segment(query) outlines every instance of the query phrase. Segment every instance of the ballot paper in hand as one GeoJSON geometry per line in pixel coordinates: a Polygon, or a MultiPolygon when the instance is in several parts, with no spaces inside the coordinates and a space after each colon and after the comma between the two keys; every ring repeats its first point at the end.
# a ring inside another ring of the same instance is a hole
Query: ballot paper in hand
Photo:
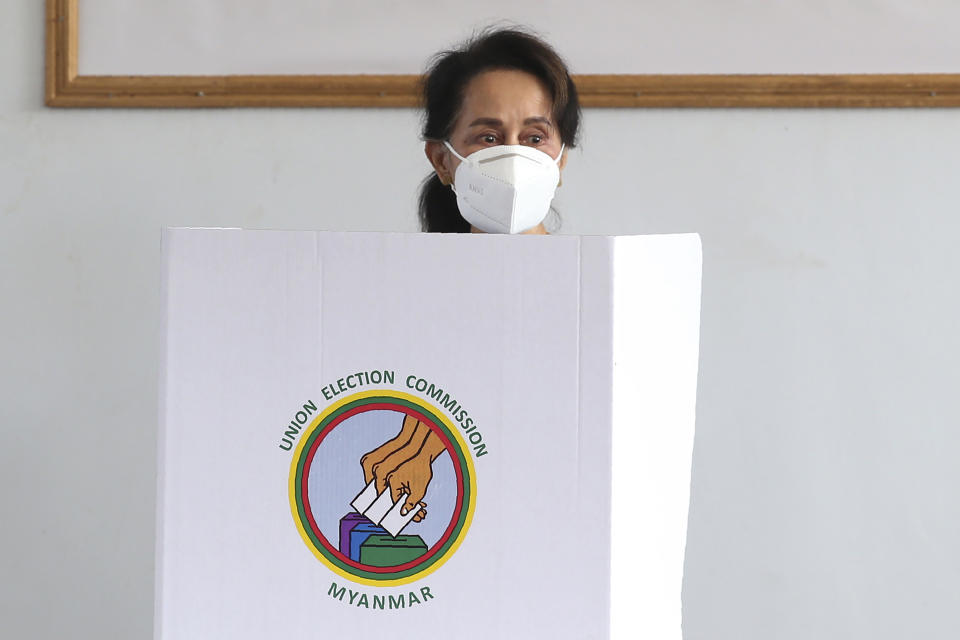
{"type": "Polygon", "coordinates": [[[402,531],[413,519],[418,512],[418,508],[411,509],[404,515],[403,508],[409,496],[407,493],[402,494],[395,504],[391,498],[391,490],[390,486],[378,496],[375,485],[375,481],[371,481],[354,499],[350,504],[355,510],[368,518],[371,522],[382,527],[394,537],[398,536],[402,531]]]}
{"type": "Polygon", "coordinates": [[[376,500],[378,496],[375,485],[375,481],[371,480],[360,494],[357,495],[351,503],[351,505],[358,513],[366,515],[365,513],[376,500]]]}
{"type": "Polygon", "coordinates": [[[393,506],[393,502],[390,496],[390,490],[389,487],[382,492],[366,510],[362,512],[371,522],[379,525],[386,514],[393,506]]]}
{"type": "Polygon", "coordinates": [[[381,520],[380,525],[396,538],[401,532],[413,519],[420,510],[419,505],[412,508],[404,515],[403,509],[410,495],[404,492],[394,505],[381,520]]]}

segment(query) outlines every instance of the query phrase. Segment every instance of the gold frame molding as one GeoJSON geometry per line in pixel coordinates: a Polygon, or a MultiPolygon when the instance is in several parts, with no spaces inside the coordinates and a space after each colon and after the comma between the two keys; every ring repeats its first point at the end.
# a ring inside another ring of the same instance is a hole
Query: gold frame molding
{"type": "MultiPolygon", "coordinates": [[[[78,76],[77,0],[46,0],[46,105],[53,107],[156,107],[179,108],[216,107],[416,107],[418,75],[239,75],[213,76],[78,76]]],[[[580,75],[575,78],[583,106],[625,108],[732,108],[777,107],[781,108],[960,107],[960,73],[950,74],[771,75],[580,75]]]]}

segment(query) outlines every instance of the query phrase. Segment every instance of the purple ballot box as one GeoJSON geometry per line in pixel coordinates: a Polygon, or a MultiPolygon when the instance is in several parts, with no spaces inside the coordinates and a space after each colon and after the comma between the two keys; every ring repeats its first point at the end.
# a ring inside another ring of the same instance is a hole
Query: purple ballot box
{"type": "Polygon", "coordinates": [[[342,554],[347,557],[351,557],[351,551],[350,534],[357,525],[370,522],[365,516],[356,512],[353,512],[346,515],[340,520],[339,540],[339,549],[342,554]]]}

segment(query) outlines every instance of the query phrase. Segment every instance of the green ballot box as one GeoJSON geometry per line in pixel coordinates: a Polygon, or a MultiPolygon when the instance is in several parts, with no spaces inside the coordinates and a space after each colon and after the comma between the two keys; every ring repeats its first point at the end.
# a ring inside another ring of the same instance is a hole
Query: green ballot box
{"type": "Polygon", "coordinates": [[[379,567],[388,567],[397,566],[415,560],[427,552],[427,546],[419,535],[402,535],[395,538],[388,535],[370,535],[360,547],[360,562],[365,565],[379,567]]]}

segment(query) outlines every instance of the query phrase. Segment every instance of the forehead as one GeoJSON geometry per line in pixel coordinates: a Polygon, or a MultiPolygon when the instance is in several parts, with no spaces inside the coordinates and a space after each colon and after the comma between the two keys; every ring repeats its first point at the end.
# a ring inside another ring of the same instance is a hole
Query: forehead
{"type": "Polygon", "coordinates": [[[552,104],[548,91],[541,81],[534,76],[522,71],[498,69],[483,72],[474,77],[466,86],[460,115],[456,127],[466,126],[476,118],[493,118],[501,120],[506,124],[519,123],[530,117],[551,117],[552,104]]]}

